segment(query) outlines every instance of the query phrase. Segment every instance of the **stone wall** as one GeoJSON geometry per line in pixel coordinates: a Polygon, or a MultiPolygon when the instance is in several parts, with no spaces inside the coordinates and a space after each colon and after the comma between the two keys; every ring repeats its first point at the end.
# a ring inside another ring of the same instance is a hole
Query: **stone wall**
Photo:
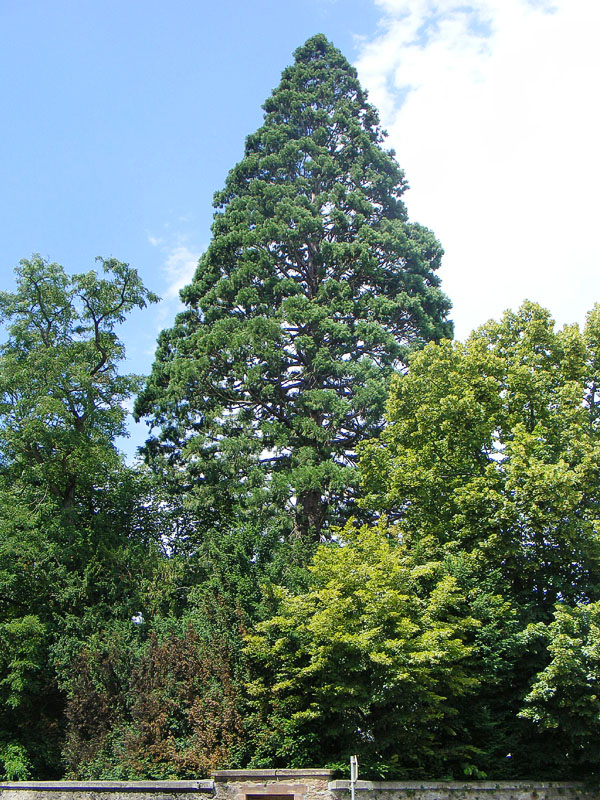
{"type": "MultiPolygon", "coordinates": [[[[590,791],[583,784],[573,783],[552,783],[519,781],[511,782],[491,782],[483,781],[465,782],[455,781],[449,782],[414,781],[394,782],[377,782],[357,781],[355,788],[355,800],[599,800],[600,793],[590,791]]],[[[330,795],[337,800],[350,800],[350,781],[332,781],[329,785],[330,795]]]]}
{"type": "Polygon", "coordinates": [[[328,787],[333,774],[331,770],[321,769],[279,769],[277,770],[236,770],[218,771],[212,773],[215,785],[216,800],[284,800],[332,800],[328,787]]]}
{"type": "Polygon", "coordinates": [[[0,800],[214,800],[214,784],[212,780],[194,781],[50,781],[12,782],[0,783],[0,800]]]}
{"type": "MultiPolygon", "coordinates": [[[[12,782],[0,783],[0,800],[350,800],[350,781],[332,780],[332,772],[324,769],[308,769],[302,770],[280,769],[276,770],[231,770],[214,772],[209,780],[187,781],[98,781],[12,782]]],[[[510,782],[436,782],[422,781],[400,782],[376,782],[358,781],[355,786],[355,800],[600,800],[600,793],[578,783],[510,782]]]]}

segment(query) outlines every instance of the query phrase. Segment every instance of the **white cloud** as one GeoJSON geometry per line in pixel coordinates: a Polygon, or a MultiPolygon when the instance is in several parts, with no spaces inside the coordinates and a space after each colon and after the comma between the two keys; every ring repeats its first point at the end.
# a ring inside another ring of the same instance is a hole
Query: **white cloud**
{"type": "Polygon", "coordinates": [[[191,282],[200,256],[200,252],[190,248],[186,245],[182,244],[178,244],[166,252],[166,258],[164,264],[164,271],[168,281],[168,285],[165,291],[165,299],[177,299],[182,288],[191,282]]]}
{"type": "Polygon", "coordinates": [[[462,339],[470,329],[528,297],[548,306],[559,322],[581,321],[593,302],[600,299],[600,244],[595,232],[598,211],[600,113],[596,97],[600,58],[596,40],[600,7],[594,0],[473,0],[468,6],[455,0],[377,0],[383,14],[377,37],[362,43],[357,68],[374,104],[380,109],[384,126],[413,189],[405,196],[410,216],[435,230],[447,252],[442,273],[444,288],[453,301],[457,335],[462,339]]]}
{"type": "MultiPolygon", "coordinates": [[[[180,290],[192,281],[202,249],[191,245],[187,235],[173,230],[173,226],[169,223],[164,223],[162,235],[147,233],[147,238],[150,245],[158,249],[160,261],[156,266],[160,273],[160,279],[157,291],[162,296],[162,301],[156,309],[153,318],[156,332],[171,326],[175,316],[183,307],[179,297],[180,290]]],[[[154,343],[148,353],[152,354],[154,350],[154,343]]]]}
{"type": "MultiPolygon", "coordinates": [[[[202,250],[188,246],[188,239],[186,235],[170,233],[158,237],[148,232],[147,237],[150,245],[159,248],[163,256],[163,262],[161,266],[162,277],[166,284],[162,291],[163,300],[167,301],[178,300],[181,289],[191,282],[202,250]]],[[[168,222],[164,227],[167,232],[170,227],[168,222]]],[[[181,217],[179,221],[185,221],[186,217],[181,217]]]]}

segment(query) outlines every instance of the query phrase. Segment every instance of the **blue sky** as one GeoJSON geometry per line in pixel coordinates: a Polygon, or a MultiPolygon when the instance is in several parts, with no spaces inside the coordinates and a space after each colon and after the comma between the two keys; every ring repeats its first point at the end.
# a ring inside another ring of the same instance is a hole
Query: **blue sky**
{"type": "MultiPolygon", "coordinates": [[[[442,281],[453,302],[457,334],[462,339],[475,326],[530,297],[549,307],[559,323],[582,320],[594,301],[600,301],[600,248],[597,237],[600,127],[596,86],[600,65],[595,39],[600,17],[598,0],[475,0],[470,4],[445,0],[227,0],[222,2],[131,0],[0,0],[0,110],[3,142],[0,149],[1,289],[12,289],[12,268],[35,251],[73,272],[93,268],[95,255],[114,256],[137,267],[147,285],[165,298],[161,306],[134,317],[124,331],[130,370],[148,372],[158,330],[170,324],[177,309],[177,290],[188,281],[196,259],[209,240],[213,192],[222,186],[226,173],[242,155],[244,138],[262,122],[261,104],[276,85],[295,48],[316,32],[324,32],[356,67],[382,117],[412,188],[406,196],[410,216],[435,230],[446,250],[442,281]]],[[[144,431],[136,431],[127,449],[143,441],[144,431]]]]}

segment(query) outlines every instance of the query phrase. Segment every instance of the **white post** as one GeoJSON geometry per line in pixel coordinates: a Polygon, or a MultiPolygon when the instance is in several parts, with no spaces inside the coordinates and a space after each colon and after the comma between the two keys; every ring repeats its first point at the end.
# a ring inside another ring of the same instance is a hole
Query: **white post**
{"type": "Polygon", "coordinates": [[[355,800],[355,785],[358,778],[358,760],[357,756],[350,756],[350,778],[351,800],[355,800]]]}

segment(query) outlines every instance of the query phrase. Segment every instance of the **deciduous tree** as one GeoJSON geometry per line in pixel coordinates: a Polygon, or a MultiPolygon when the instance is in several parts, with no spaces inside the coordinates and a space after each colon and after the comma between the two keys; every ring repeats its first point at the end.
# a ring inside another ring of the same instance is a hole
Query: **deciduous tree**
{"type": "Polygon", "coordinates": [[[35,256],[17,269],[17,291],[0,295],[0,320],[6,325],[7,339],[0,347],[0,709],[0,768],[7,777],[49,777],[59,773],[61,739],[64,727],[64,699],[57,681],[55,653],[70,641],[83,641],[98,625],[116,615],[128,620],[138,608],[140,579],[153,567],[155,523],[149,521],[139,489],[144,482],[123,464],[113,440],[124,431],[126,412],[122,405],[140,381],[134,376],[119,376],[117,366],[125,353],[114,330],[130,311],[157,299],[144,288],[135,270],[115,260],[103,261],[104,277],[92,272],[68,277],[61,267],[35,256]]]}
{"type": "Polygon", "coordinates": [[[600,734],[600,700],[598,689],[600,682],[600,602],[571,606],[564,604],[557,606],[553,621],[543,628],[538,626],[531,636],[542,634],[551,657],[550,662],[538,675],[527,697],[521,716],[530,720],[540,729],[552,731],[559,744],[553,748],[552,755],[564,772],[576,771],[581,775],[598,776],[600,765],[598,742],[600,734]]]}
{"type": "Polygon", "coordinates": [[[49,264],[36,255],[30,260],[23,260],[17,272],[17,292],[0,294],[0,321],[7,326],[8,340],[0,347],[0,440],[3,474],[26,479],[56,497],[64,509],[74,506],[78,486],[98,483],[102,474],[118,461],[114,440],[125,432],[126,411],[122,404],[140,384],[138,376],[118,374],[117,366],[124,356],[124,349],[114,330],[132,309],[144,307],[159,298],[144,288],[136,270],[114,259],[101,260],[105,277],[99,277],[94,271],[69,277],[58,263],[49,264]]]}
{"type": "Polygon", "coordinates": [[[395,516],[407,542],[435,553],[476,552],[483,571],[501,566],[500,581],[512,600],[527,611],[531,621],[548,620],[557,601],[589,599],[600,591],[600,542],[596,520],[600,495],[599,469],[600,443],[595,396],[598,307],[590,314],[585,333],[573,325],[556,332],[549,313],[534,303],[525,303],[518,313],[507,312],[500,322],[491,322],[474,332],[465,344],[444,342],[426,347],[412,358],[408,375],[394,378],[388,406],[388,426],[380,440],[365,443],[360,454],[366,505],[395,516]]]}
{"type": "MultiPolygon", "coordinates": [[[[556,331],[549,312],[527,301],[518,312],[507,312],[499,322],[489,322],[473,333],[465,343],[433,343],[411,357],[408,374],[393,379],[387,414],[389,423],[380,439],[361,446],[361,467],[367,508],[390,515],[396,522],[395,529],[414,559],[442,562],[470,598],[489,611],[473,641],[474,667],[482,677],[480,689],[461,710],[462,734],[478,747],[477,768],[491,777],[575,777],[576,756],[566,757],[571,745],[559,728],[576,733],[583,723],[579,709],[567,703],[569,670],[559,671],[574,652],[573,642],[562,652],[559,647],[563,627],[593,618],[584,608],[600,598],[600,533],[597,522],[600,497],[600,435],[597,402],[600,306],[591,311],[584,331],[573,325],[556,331]],[[542,638],[532,634],[536,625],[549,626],[553,644],[548,651],[542,638]],[[554,702],[542,689],[557,679],[554,702]],[[581,620],[562,607],[565,603],[580,608],[581,620]],[[519,715],[531,685],[526,714],[519,715]],[[560,728],[550,723],[562,713],[560,728]]],[[[582,663],[573,666],[584,715],[593,710],[593,699],[581,683],[582,663]]],[[[594,728],[589,726],[579,740],[584,751],[594,728]]]]}
{"type": "Polygon", "coordinates": [[[350,755],[358,752],[364,773],[376,777],[419,777],[448,775],[449,765],[469,760],[469,744],[454,735],[458,702],[475,689],[478,680],[468,667],[469,641],[480,623],[472,616],[456,579],[439,562],[423,563],[415,560],[384,522],[377,527],[347,525],[336,543],[321,544],[310,567],[313,583],[308,592],[296,594],[280,590],[275,615],[260,624],[248,638],[248,651],[255,677],[249,688],[255,711],[249,731],[253,738],[253,766],[319,763],[342,768],[350,755]]]}

